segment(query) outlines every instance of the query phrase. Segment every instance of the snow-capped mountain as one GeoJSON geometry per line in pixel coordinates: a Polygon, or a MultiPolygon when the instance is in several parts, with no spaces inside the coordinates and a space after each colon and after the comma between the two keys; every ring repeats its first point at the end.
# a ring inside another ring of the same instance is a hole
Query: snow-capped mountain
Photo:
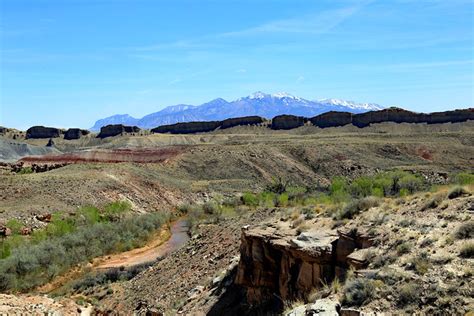
{"type": "Polygon", "coordinates": [[[267,94],[259,91],[247,96],[229,102],[221,98],[218,98],[198,106],[186,105],[181,104],[167,107],[157,112],[147,115],[140,119],[136,119],[128,115],[117,115],[97,121],[90,130],[99,130],[101,126],[109,124],[115,124],[136,125],[142,128],[153,128],[161,125],[172,124],[179,122],[223,120],[229,118],[256,115],[268,118],[283,114],[289,114],[310,117],[329,111],[345,111],[355,113],[384,109],[382,106],[372,103],[358,103],[351,101],[336,99],[326,99],[315,101],[305,99],[283,92],[272,94],[267,94]]]}

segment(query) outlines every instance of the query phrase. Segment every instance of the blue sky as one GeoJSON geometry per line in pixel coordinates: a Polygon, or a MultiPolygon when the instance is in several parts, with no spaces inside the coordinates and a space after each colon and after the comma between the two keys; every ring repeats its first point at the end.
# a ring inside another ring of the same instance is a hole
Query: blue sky
{"type": "Polygon", "coordinates": [[[65,127],[90,127],[96,119],[120,113],[126,113],[139,117],[178,103],[200,104],[218,97],[232,100],[259,90],[271,93],[283,91],[308,99],[335,98],[402,106],[408,109],[426,112],[474,106],[474,2],[458,0],[428,1],[418,0],[368,1],[300,0],[276,1],[137,0],[0,0],[0,81],[0,125],[24,129],[37,124],[65,127]]]}

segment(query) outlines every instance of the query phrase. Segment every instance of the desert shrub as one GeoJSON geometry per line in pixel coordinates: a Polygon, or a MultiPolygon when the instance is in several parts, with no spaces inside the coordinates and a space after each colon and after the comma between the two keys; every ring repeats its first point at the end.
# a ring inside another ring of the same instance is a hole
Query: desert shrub
{"type": "Polygon", "coordinates": [[[290,200],[292,200],[303,199],[305,194],[306,192],[307,194],[307,188],[300,186],[290,186],[286,188],[286,193],[287,193],[290,200]]]}
{"type": "Polygon", "coordinates": [[[178,211],[182,214],[186,214],[190,211],[191,207],[189,204],[185,203],[184,204],[180,204],[177,208],[178,211]]]}
{"type": "Polygon", "coordinates": [[[432,245],[434,242],[435,241],[431,238],[428,237],[426,238],[421,241],[419,246],[423,248],[424,247],[426,247],[432,245]]]}
{"type": "Polygon", "coordinates": [[[419,177],[413,174],[407,173],[403,174],[399,179],[398,181],[399,193],[400,191],[405,190],[411,194],[422,189],[423,187],[423,180],[419,177]]]}
{"type": "Polygon", "coordinates": [[[16,219],[11,219],[6,223],[6,227],[10,228],[13,235],[14,234],[20,234],[22,229],[23,225],[21,222],[16,219]]]}
{"type": "Polygon", "coordinates": [[[79,218],[84,220],[87,224],[94,224],[99,222],[101,218],[99,209],[93,206],[83,206],[85,207],[81,207],[78,211],[79,218]]]}
{"type": "Polygon", "coordinates": [[[129,211],[130,211],[132,206],[130,202],[126,201],[116,201],[108,204],[104,206],[103,213],[106,220],[115,221],[119,219],[124,214],[129,211]]]}
{"type": "Polygon", "coordinates": [[[210,215],[216,214],[220,211],[218,211],[219,207],[216,202],[212,201],[207,201],[209,202],[204,203],[202,207],[203,210],[205,214],[210,215]]]}
{"type": "Polygon", "coordinates": [[[275,193],[266,191],[267,192],[263,192],[258,196],[259,204],[260,204],[265,207],[271,208],[275,206],[276,202],[277,196],[275,193]]]}
{"type": "Polygon", "coordinates": [[[456,230],[454,235],[456,239],[463,239],[474,238],[474,221],[468,221],[468,222],[461,224],[456,230]]]}
{"type": "Polygon", "coordinates": [[[243,194],[241,198],[244,205],[256,207],[254,206],[258,206],[259,202],[257,197],[255,194],[248,192],[247,192],[243,194]]]}
{"type": "Polygon", "coordinates": [[[265,191],[274,192],[272,193],[280,194],[285,193],[289,184],[288,181],[285,180],[281,177],[275,177],[271,180],[273,181],[267,186],[265,191]]]}
{"type": "Polygon", "coordinates": [[[402,255],[410,252],[412,247],[411,244],[407,243],[408,242],[404,242],[400,244],[396,247],[397,254],[402,255]]]}
{"type": "Polygon", "coordinates": [[[355,179],[351,184],[349,188],[350,192],[352,196],[361,198],[362,197],[366,197],[371,195],[373,188],[373,179],[363,176],[365,177],[360,177],[355,179]]]}
{"type": "Polygon", "coordinates": [[[373,189],[372,187],[371,195],[377,197],[384,197],[384,193],[383,189],[378,187],[374,187],[373,189]]]}
{"type": "Polygon", "coordinates": [[[11,253],[11,246],[6,240],[2,240],[0,243],[0,259],[3,259],[9,257],[11,253]]]}
{"type": "Polygon", "coordinates": [[[33,171],[31,167],[23,167],[16,173],[21,175],[24,174],[32,174],[33,172],[33,171]]]}
{"type": "Polygon", "coordinates": [[[331,200],[332,201],[336,203],[342,202],[347,200],[351,196],[348,192],[348,187],[347,180],[343,177],[334,177],[331,182],[329,189],[331,200]]]}
{"type": "MultiPolygon", "coordinates": [[[[111,253],[118,250],[127,249],[141,244],[154,231],[160,227],[169,217],[164,214],[153,213],[144,215],[127,217],[118,222],[112,223],[107,222],[78,227],[73,231],[62,235],[55,232],[46,240],[39,239],[37,243],[29,242],[11,250],[10,256],[0,260],[0,290],[16,289],[21,291],[29,289],[45,283],[76,264],[90,260],[95,257],[111,253]],[[8,277],[3,275],[8,273],[8,277]]],[[[58,220],[58,231],[63,232],[64,220],[58,220]]]]}
{"type": "Polygon", "coordinates": [[[468,194],[468,190],[467,192],[463,187],[459,186],[455,186],[457,187],[452,188],[448,193],[447,197],[450,199],[454,199],[462,196],[468,194]]]}
{"type": "Polygon", "coordinates": [[[287,206],[288,204],[288,194],[284,193],[283,193],[278,196],[278,206],[283,207],[287,206]]]}
{"type": "Polygon", "coordinates": [[[413,268],[418,274],[423,275],[431,268],[431,262],[426,252],[424,252],[412,257],[408,262],[411,268],[413,268]]]}
{"type": "Polygon", "coordinates": [[[422,205],[421,210],[421,211],[425,211],[425,210],[437,208],[441,203],[443,201],[443,197],[439,194],[437,194],[422,205]]]}
{"type": "Polygon", "coordinates": [[[390,254],[384,254],[376,256],[372,259],[371,265],[375,268],[380,268],[389,264],[393,263],[396,259],[396,258],[394,255],[390,254]]]}
{"type": "Polygon", "coordinates": [[[459,255],[463,258],[474,258],[474,242],[470,241],[466,241],[461,247],[459,255]]]}
{"type": "Polygon", "coordinates": [[[365,197],[365,198],[354,200],[349,203],[335,214],[335,219],[352,219],[356,215],[367,210],[372,207],[379,206],[379,200],[374,197],[365,197]]]}
{"type": "Polygon", "coordinates": [[[454,176],[454,182],[460,185],[470,185],[474,184],[474,173],[466,172],[461,172],[454,176]]]}
{"type": "Polygon", "coordinates": [[[369,302],[372,297],[374,291],[374,287],[371,280],[364,278],[358,278],[352,279],[347,281],[343,289],[343,297],[342,304],[350,306],[360,306],[365,304],[369,302]]]}
{"type": "Polygon", "coordinates": [[[404,307],[410,304],[417,304],[420,300],[421,293],[421,289],[419,285],[413,282],[408,283],[404,284],[398,289],[397,305],[400,307],[404,307]]]}

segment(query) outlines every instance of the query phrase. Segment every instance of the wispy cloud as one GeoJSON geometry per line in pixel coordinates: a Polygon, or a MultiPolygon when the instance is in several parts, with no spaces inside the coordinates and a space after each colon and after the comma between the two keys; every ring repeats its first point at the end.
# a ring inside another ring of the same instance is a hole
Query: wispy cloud
{"type": "Polygon", "coordinates": [[[441,61],[423,62],[401,63],[386,64],[370,65],[354,65],[352,69],[364,71],[371,70],[389,71],[400,72],[410,72],[420,70],[430,70],[436,68],[441,68],[457,66],[465,66],[474,65],[474,60],[470,59],[466,60],[451,60],[441,61]]]}
{"type": "Polygon", "coordinates": [[[365,6],[374,1],[362,1],[354,5],[338,9],[324,11],[307,15],[297,17],[289,19],[285,19],[268,22],[254,27],[236,31],[218,34],[217,37],[229,37],[250,36],[271,33],[296,33],[319,34],[325,34],[352,16],[365,6]]]}
{"type": "Polygon", "coordinates": [[[267,22],[251,27],[239,30],[205,35],[190,39],[183,39],[171,42],[132,47],[131,49],[135,51],[157,51],[175,49],[192,49],[209,48],[213,46],[219,46],[215,40],[239,37],[247,37],[271,34],[288,33],[311,34],[315,35],[327,33],[355,14],[365,6],[374,1],[374,0],[359,1],[352,5],[336,9],[326,10],[319,12],[298,16],[288,19],[279,19],[267,22]]]}
{"type": "Polygon", "coordinates": [[[305,77],[300,75],[296,80],[296,83],[300,83],[304,81],[305,79],[305,77]]]}

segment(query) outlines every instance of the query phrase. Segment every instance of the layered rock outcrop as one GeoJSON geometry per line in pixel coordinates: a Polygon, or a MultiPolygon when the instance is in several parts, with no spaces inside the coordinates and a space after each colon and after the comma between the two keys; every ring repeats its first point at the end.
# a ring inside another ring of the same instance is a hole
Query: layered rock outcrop
{"type": "Polygon", "coordinates": [[[219,121],[207,121],[203,122],[198,122],[178,123],[170,125],[165,125],[157,127],[151,130],[152,133],[161,133],[182,134],[199,133],[204,132],[208,132],[212,131],[216,129],[220,126],[221,122],[219,121]]]}
{"type": "MultiPolygon", "coordinates": [[[[241,237],[240,260],[235,282],[246,289],[247,299],[250,304],[260,304],[264,302],[274,300],[276,296],[281,301],[292,300],[306,296],[315,288],[320,288],[324,283],[329,284],[335,277],[344,278],[346,272],[352,265],[353,259],[348,258],[355,250],[370,247],[374,241],[369,235],[353,230],[336,231],[330,230],[323,231],[319,230],[309,231],[298,234],[295,230],[274,226],[251,228],[243,227],[241,237]]],[[[367,266],[367,262],[357,262],[356,268],[363,268],[367,266]]]]}
{"type": "Polygon", "coordinates": [[[60,137],[60,136],[62,132],[60,129],[51,127],[37,126],[33,126],[26,131],[26,139],[34,139],[53,138],[60,137]]]}
{"type": "Polygon", "coordinates": [[[314,117],[309,119],[312,124],[321,128],[333,127],[337,127],[347,125],[352,123],[352,118],[353,114],[348,112],[342,112],[330,111],[314,117]]]}
{"type": "Polygon", "coordinates": [[[87,135],[90,133],[89,131],[77,128],[71,128],[67,130],[64,135],[64,139],[68,140],[72,140],[79,139],[83,136],[87,135]]]}
{"type": "Polygon", "coordinates": [[[308,120],[307,118],[298,116],[290,115],[281,115],[277,116],[272,119],[271,128],[275,130],[284,130],[293,129],[304,125],[308,120]]]}
{"type": "Polygon", "coordinates": [[[223,129],[229,128],[237,126],[254,125],[262,124],[265,120],[264,118],[257,116],[248,116],[246,117],[232,118],[221,121],[220,128],[223,129]]]}
{"type": "Polygon", "coordinates": [[[102,127],[100,132],[97,137],[98,138],[104,138],[111,137],[123,134],[124,133],[136,133],[140,131],[140,128],[136,126],[126,126],[122,124],[117,124],[113,125],[109,125],[102,127]]]}
{"type": "Polygon", "coordinates": [[[443,123],[450,123],[463,122],[469,120],[474,120],[474,109],[468,109],[431,113],[427,114],[423,113],[417,113],[398,108],[390,108],[378,111],[374,111],[353,115],[352,120],[353,125],[361,128],[369,126],[370,124],[386,122],[405,123],[426,123],[430,124],[443,123]]]}

